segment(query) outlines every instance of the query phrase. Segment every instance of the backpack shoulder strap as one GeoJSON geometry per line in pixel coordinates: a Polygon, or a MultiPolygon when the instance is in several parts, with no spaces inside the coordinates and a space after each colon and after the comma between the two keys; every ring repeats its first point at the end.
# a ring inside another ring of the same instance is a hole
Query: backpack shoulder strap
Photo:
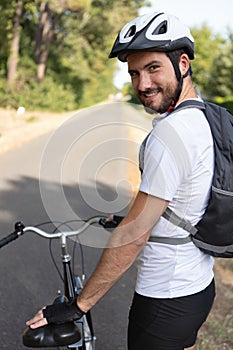
{"type": "Polygon", "coordinates": [[[180,227],[187,231],[188,232],[193,235],[195,235],[198,230],[189,222],[184,219],[181,218],[177,215],[168,207],[167,208],[163,214],[162,216],[169,221],[175,225],[180,227]]]}
{"type": "MultiPolygon", "coordinates": [[[[178,245],[187,243],[191,241],[191,237],[195,235],[198,230],[189,222],[184,219],[181,218],[177,215],[169,208],[168,207],[162,215],[165,219],[169,221],[175,225],[182,228],[191,234],[190,235],[190,236],[183,238],[175,238],[171,239],[167,237],[150,237],[149,240],[150,241],[162,243],[178,245]]],[[[187,100],[182,102],[175,108],[173,112],[189,108],[197,108],[201,110],[205,111],[205,103],[200,101],[194,100],[187,100]]]]}
{"type": "MultiPolygon", "coordinates": [[[[163,214],[162,216],[173,224],[182,228],[188,232],[192,235],[195,235],[197,231],[198,230],[187,221],[181,218],[177,215],[169,208],[167,208],[163,214]]],[[[182,102],[175,108],[174,112],[178,110],[181,110],[189,108],[197,108],[202,110],[205,111],[205,103],[197,100],[186,100],[182,102]]]]}
{"type": "Polygon", "coordinates": [[[174,113],[176,111],[185,109],[190,108],[196,108],[200,109],[204,111],[206,109],[205,104],[204,102],[196,100],[186,100],[182,102],[174,109],[174,113]]]}

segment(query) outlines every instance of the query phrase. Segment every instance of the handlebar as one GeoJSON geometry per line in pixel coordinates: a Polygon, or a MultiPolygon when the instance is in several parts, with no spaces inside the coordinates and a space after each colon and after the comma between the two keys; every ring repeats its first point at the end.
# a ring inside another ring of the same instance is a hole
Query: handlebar
{"type": "Polygon", "coordinates": [[[104,226],[104,222],[105,222],[107,218],[103,217],[93,217],[84,222],[84,223],[79,229],[70,231],[66,231],[51,233],[44,231],[36,227],[32,226],[24,227],[23,231],[26,232],[30,231],[35,233],[45,238],[53,239],[55,238],[68,237],[78,235],[87,229],[90,225],[95,224],[99,224],[103,226],[104,226]]]}
{"type": "Polygon", "coordinates": [[[0,248],[1,248],[20,237],[21,236],[26,232],[33,232],[45,238],[52,239],[57,238],[68,237],[78,235],[87,229],[90,225],[94,224],[98,224],[104,227],[107,221],[107,217],[100,217],[96,216],[98,217],[92,217],[86,221],[84,223],[79,229],[71,231],[50,233],[33,226],[26,226],[21,222],[16,222],[14,229],[14,231],[2,239],[0,241],[0,248]]]}
{"type": "Polygon", "coordinates": [[[33,226],[27,226],[25,227],[23,223],[19,221],[20,222],[16,222],[14,232],[11,233],[2,239],[0,241],[0,248],[1,248],[6,245],[15,240],[21,236],[26,232],[33,232],[45,238],[51,239],[58,238],[64,238],[72,236],[78,235],[87,229],[90,225],[94,224],[98,224],[102,226],[107,229],[109,228],[113,228],[117,227],[120,222],[122,221],[123,217],[121,216],[114,215],[112,221],[110,221],[105,217],[95,216],[97,217],[92,217],[85,221],[84,223],[79,229],[70,231],[50,233],[33,226]]]}

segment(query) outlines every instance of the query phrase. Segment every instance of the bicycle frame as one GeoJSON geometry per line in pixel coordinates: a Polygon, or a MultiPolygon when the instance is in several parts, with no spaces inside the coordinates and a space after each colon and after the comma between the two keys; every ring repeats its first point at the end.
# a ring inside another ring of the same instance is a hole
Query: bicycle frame
{"type": "MultiPolygon", "coordinates": [[[[95,337],[90,312],[87,312],[80,320],[73,322],[72,321],[62,324],[51,324],[35,329],[27,328],[24,333],[23,338],[23,342],[25,346],[34,347],[56,347],[60,348],[67,347],[70,349],[94,350],[95,337]],[[53,338],[53,333],[57,333],[57,338],[60,338],[61,343],[53,338]],[[80,340],[80,334],[83,335],[80,340]]],[[[53,239],[60,238],[61,246],[63,270],[64,296],[59,295],[56,297],[54,302],[64,302],[68,299],[70,301],[76,298],[83,286],[83,281],[78,277],[73,275],[71,268],[71,256],[68,252],[67,245],[67,237],[76,236],[83,232],[92,224],[99,224],[105,227],[106,221],[106,217],[92,217],[83,224],[78,230],[63,232],[48,233],[36,227],[30,226],[26,227],[20,222],[15,223],[15,231],[6,237],[0,240],[0,248],[21,236],[26,232],[33,232],[45,238],[53,239]]]]}

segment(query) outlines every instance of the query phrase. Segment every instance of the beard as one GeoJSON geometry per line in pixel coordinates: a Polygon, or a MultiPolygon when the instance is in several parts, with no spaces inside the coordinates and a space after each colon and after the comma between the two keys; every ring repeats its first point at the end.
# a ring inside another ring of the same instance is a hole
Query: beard
{"type": "Polygon", "coordinates": [[[145,108],[145,109],[148,113],[153,114],[157,113],[161,114],[166,112],[174,99],[177,96],[178,92],[178,83],[174,86],[168,85],[163,88],[159,88],[153,89],[153,88],[145,90],[146,91],[139,91],[137,96],[145,108]],[[161,102],[157,105],[156,103],[154,107],[154,101],[145,101],[143,97],[144,97],[144,94],[149,94],[154,92],[160,93],[162,94],[162,98],[161,102]]]}

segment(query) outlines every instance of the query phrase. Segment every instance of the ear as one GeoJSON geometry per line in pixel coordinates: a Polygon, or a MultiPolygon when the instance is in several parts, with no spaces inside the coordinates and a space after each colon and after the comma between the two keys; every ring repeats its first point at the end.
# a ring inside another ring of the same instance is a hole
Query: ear
{"type": "Polygon", "coordinates": [[[184,53],[180,56],[179,67],[180,71],[182,76],[186,73],[190,66],[190,61],[188,55],[184,53]]]}

